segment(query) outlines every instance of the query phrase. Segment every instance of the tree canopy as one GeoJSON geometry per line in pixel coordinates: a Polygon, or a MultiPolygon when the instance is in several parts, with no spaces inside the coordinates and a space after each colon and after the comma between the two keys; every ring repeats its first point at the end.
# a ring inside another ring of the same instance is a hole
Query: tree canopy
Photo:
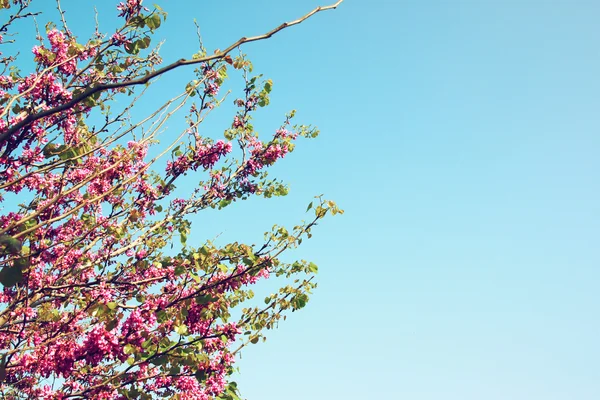
{"type": "Polygon", "coordinates": [[[97,32],[84,40],[70,30],[59,1],[56,21],[37,33],[39,44],[32,48],[34,69],[22,72],[19,60],[30,55],[15,53],[15,26],[37,28],[32,0],[1,0],[0,54],[0,268],[0,392],[4,398],[94,399],[239,399],[239,390],[231,378],[236,354],[249,343],[256,343],[289,312],[305,307],[315,283],[316,264],[303,260],[284,262],[280,255],[311,237],[312,228],[328,214],[343,213],[334,203],[318,196],[308,205],[309,219],[289,228],[275,225],[258,246],[235,242],[219,245],[212,242],[190,243],[187,239],[192,227],[192,216],[208,209],[219,210],[251,197],[286,196],[288,189],[284,182],[268,177],[268,168],[294,150],[297,139],[317,137],[316,127],[294,123],[294,111],[287,114],[268,137],[259,137],[251,122],[256,109],[268,106],[273,82],[253,72],[252,64],[243,53],[233,53],[244,43],[265,39],[322,11],[336,8],[341,2],[317,8],[297,20],[285,23],[262,35],[242,38],[225,49],[209,53],[200,39],[197,54],[164,65],[154,38],[168,15],[159,5],[147,6],[139,0],[118,3],[116,14],[122,23],[114,33],[97,32]],[[156,77],[187,68],[189,83],[137,121],[130,115],[156,77]],[[221,137],[209,137],[199,128],[211,110],[232,99],[218,91],[230,74],[239,74],[245,83],[233,100],[236,110],[221,137]],[[289,281],[259,305],[246,303],[254,296],[250,286],[272,275],[289,281]],[[185,110],[185,130],[163,135],[165,124],[178,110],[185,110]],[[181,191],[178,184],[184,176],[197,182],[192,191],[181,191]]]}

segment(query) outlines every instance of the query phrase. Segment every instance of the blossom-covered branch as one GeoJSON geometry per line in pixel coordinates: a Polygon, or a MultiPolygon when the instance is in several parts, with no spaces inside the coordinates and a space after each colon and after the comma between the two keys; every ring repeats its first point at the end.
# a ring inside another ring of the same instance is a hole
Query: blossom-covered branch
{"type": "Polygon", "coordinates": [[[319,6],[304,16],[293,21],[286,22],[266,33],[261,35],[250,37],[243,37],[222,51],[218,51],[214,54],[200,57],[193,59],[181,59],[155,71],[147,74],[142,77],[121,82],[107,83],[100,84],[88,87],[86,90],[64,103],[55,107],[28,115],[19,122],[5,131],[0,133],[0,142],[6,139],[27,125],[38,120],[71,108],[100,92],[133,86],[146,84],[151,80],[163,74],[179,67],[205,63],[210,61],[224,59],[229,60],[228,55],[235,49],[244,44],[269,38],[278,32],[286,28],[299,24],[319,12],[337,8],[344,0],[338,0],[335,4],[328,6],[319,6]]]}
{"type": "MultiPolygon", "coordinates": [[[[287,311],[304,307],[314,286],[315,264],[305,261],[283,262],[282,255],[312,236],[312,230],[326,215],[343,212],[334,203],[319,196],[308,207],[311,217],[291,229],[275,225],[256,246],[234,242],[218,244],[210,240],[190,244],[191,216],[208,209],[221,209],[254,196],[284,196],[289,192],[286,184],[268,176],[269,168],[294,151],[298,138],[314,138],[319,134],[315,127],[293,124],[295,112],[289,112],[269,136],[259,136],[251,123],[257,109],[268,106],[274,82],[252,73],[252,64],[243,53],[233,58],[229,53],[243,43],[265,39],[288,26],[298,24],[318,12],[341,4],[318,8],[306,15],[258,37],[243,38],[225,50],[208,57],[202,43],[196,56],[161,68],[158,48],[150,48],[151,39],[167,16],[159,6],[150,11],[140,0],[126,0],[117,6],[118,15],[125,23],[112,34],[94,33],[91,39],[80,42],[69,29],[60,2],[56,2],[62,29],[50,24],[39,44],[32,49],[35,69],[24,77],[17,68],[16,55],[0,59],[5,69],[0,76],[0,158],[0,296],[0,396],[9,399],[148,399],[152,398],[209,399],[239,399],[237,385],[230,379],[237,351],[265,337],[265,330],[274,328],[287,311]],[[184,65],[197,64],[189,83],[135,122],[130,114],[148,87],[136,92],[130,88],[184,65]],[[200,124],[229,97],[218,94],[229,73],[240,73],[244,83],[234,101],[234,114],[222,137],[204,136],[200,124]],[[264,299],[265,306],[252,305],[252,285],[272,276],[292,281],[264,299]],[[165,140],[161,134],[170,118],[185,111],[185,127],[165,140]],[[123,106],[113,101],[125,93],[132,99],[123,106]]],[[[18,6],[18,15],[27,19],[30,0],[0,1],[0,7],[18,6]]],[[[11,17],[3,26],[9,31],[16,19],[11,17]]]]}

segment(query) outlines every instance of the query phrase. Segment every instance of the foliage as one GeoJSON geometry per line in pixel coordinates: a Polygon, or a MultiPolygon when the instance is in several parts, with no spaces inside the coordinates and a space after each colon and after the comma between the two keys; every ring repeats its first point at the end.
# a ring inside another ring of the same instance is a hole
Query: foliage
{"type": "MultiPolygon", "coordinates": [[[[21,72],[15,55],[2,54],[0,81],[0,202],[11,210],[0,215],[0,375],[0,392],[5,399],[34,398],[54,399],[81,398],[110,399],[239,399],[237,387],[230,379],[236,353],[248,343],[257,343],[285,314],[306,306],[317,266],[304,260],[289,263],[281,260],[280,255],[310,237],[312,228],[328,213],[342,213],[333,202],[317,197],[310,219],[289,230],[276,225],[259,247],[235,242],[220,247],[210,241],[196,245],[187,242],[191,216],[205,209],[220,209],[253,196],[282,196],[289,190],[282,182],[268,178],[267,169],[294,149],[297,137],[317,137],[318,131],[310,126],[292,125],[293,111],[270,138],[260,140],[251,123],[254,111],[268,104],[273,82],[252,75],[252,64],[242,55],[232,57],[229,50],[208,55],[202,45],[193,57],[163,67],[152,37],[168,16],[159,6],[145,8],[140,0],[129,0],[116,7],[123,24],[112,36],[98,32],[87,41],[81,41],[69,30],[59,4],[60,24],[49,24],[32,51],[36,68],[29,74],[21,72]],[[195,65],[195,76],[181,92],[137,123],[128,116],[153,78],[186,65],[195,65]],[[219,89],[232,70],[243,75],[245,86],[234,103],[238,110],[221,139],[201,136],[200,125],[213,108],[220,106],[219,89]],[[272,275],[289,279],[291,283],[264,299],[263,306],[246,306],[253,294],[249,286],[272,275]],[[186,127],[174,141],[163,145],[158,139],[166,121],[178,110],[187,110],[186,127]],[[176,183],[196,177],[198,185],[183,198],[176,183]],[[116,99],[132,99],[120,109],[116,99]],[[232,309],[240,309],[240,317],[232,318],[232,309]],[[168,159],[161,169],[161,156],[168,159]]],[[[5,46],[16,20],[32,21],[30,0],[1,0],[5,20],[0,30],[5,46]]]]}

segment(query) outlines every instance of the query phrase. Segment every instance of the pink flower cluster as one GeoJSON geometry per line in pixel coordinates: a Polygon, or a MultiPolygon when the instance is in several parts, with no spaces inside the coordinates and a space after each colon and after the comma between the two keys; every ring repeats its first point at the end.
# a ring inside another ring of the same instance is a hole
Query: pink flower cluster
{"type": "MultiPolygon", "coordinates": [[[[248,147],[250,148],[251,156],[246,162],[244,170],[240,177],[241,178],[245,178],[250,175],[254,175],[264,167],[272,165],[277,159],[282,158],[290,151],[287,144],[274,141],[265,145],[255,137],[251,136],[248,140],[248,147]]],[[[276,135],[275,140],[278,139],[276,135]]]]}
{"type": "Polygon", "coordinates": [[[121,2],[116,6],[119,11],[118,17],[124,17],[128,22],[131,18],[140,14],[143,9],[146,10],[148,9],[142,6],[143,0],[127,0],[125,3],[121,2]]]}
{"type": "Polygon", "coordinates": [[[127,357],[124,353],[118,337],[112,332],[107,331],[102,323],[94,327],[88,334],[81,348],[81,355],[85,357],[85,361],[90,365],[95,366],[104,360],[118,359],[123,362],[127,357]]]}
{"type": "Polygon", "coordinates": [[[19,93],[26,93],[26,98],[35,101],[43,101],[47,107],[55,106],[64,101],[68,101],[72,98],[72,94],[59,82],[51,72],[41,75],[33,74],[25,78],[23,82],[18,85],[19,93]]]}
{"type": "Polygon", "coordinates": [[[115,32],[111,37],[111,41],[117,46],[120,46],[125,44],[130,43],[126,36],[119,32],[115,32]]]}
{"type": "Polygon", "coordinates": [[[128,343],[139,346],[144,342],[146,336],[153,328],[156,323],[156,317],[153,313],[141,311],[137,309],[130,313],[129,317],[125,321],[121,329],[121,333],[126,339],[128,343]]]}
{"type": "Polygon", "coordinates": [[[49,50],[43,46],[34,46],[32,51],[35,56],[35,61],[45,67],[57,66],[58,71],[68,76],[75,74],[77,70],[77,60],[84,60],[96,54],[96,47],[90,47],[86,49],[79,50],[72,45],[76,42],[74,40],[67,37],[63,32],[56,29],[51,29],[47,34],[51,47],[49,50]]]}
{"type": "Polygon", "coordinates": [[[173,161],[168,161],[166,170],[168,175],[173,176],[178,176],[190,170],[196,171],[200,166],[205,170],[210,169],[218,162],[220,158],[232,151],[232,144],[229,142],[225,142],[220,140],[211,145],[207,144],[198,143],[193,154],[183,154],[173,161]]]}
{"type": "MultiPolygon", "coordinates": [[[[218,95],[220,88],[220,84],[219,75],[217,71],[213,66],[205,62],[202,66],[202,70],[204,86],[204,93],[210,97],[213,97],[218,95]]],[[[205,107],[212,107],[212,103],[209,102],[205,107]]]]}

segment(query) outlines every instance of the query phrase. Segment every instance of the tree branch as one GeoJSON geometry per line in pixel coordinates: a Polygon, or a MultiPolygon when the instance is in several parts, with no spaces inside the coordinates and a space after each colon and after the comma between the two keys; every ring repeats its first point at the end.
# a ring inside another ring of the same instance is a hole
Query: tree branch
{"type": "Polygon", "coordinates": [[[93,95],[104,91],[132,86],[145,84],[154,78],[174,69],[184,66],[197,64],[213,60],[217,60],[225,58],[231,51],[243,44],[267,39],[282,30],[301,23],[315,14],[319,12],[337,8],[344,0],[338,0],[336,3],[328,6],[320,6],[303,16],[295,20],[289,22],[285,22],[279,26],[264,34],[252,37],[243,37],[225,49],[212,55],[194,59],[180,59],[141,78],[115,83],[101,84],[96,86],[90,87],[82,93],[69,101],[59,106],[33,114],[28,115],[27,117],[0,134],[0,142],[4,141],[13,134],[24,127],[34,122],[43,118],[60,112],[69,109],[93,95]]]}

